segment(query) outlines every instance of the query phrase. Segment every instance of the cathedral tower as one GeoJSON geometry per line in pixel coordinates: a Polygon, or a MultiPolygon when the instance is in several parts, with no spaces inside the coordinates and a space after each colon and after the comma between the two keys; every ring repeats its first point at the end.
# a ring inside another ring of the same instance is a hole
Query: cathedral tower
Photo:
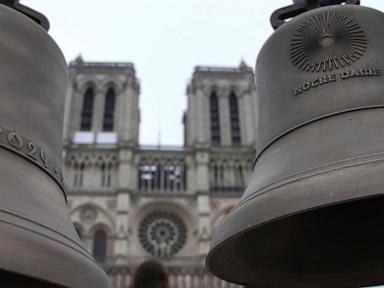
{"type": "Polygon", "coordinates": [[[255,142],[256,108],[256,93],[253,70],[242,61],[238,68],[203,67],[199,66],[195,68],[192,80],[187,90],[188,104],[188,108],[185,117],[185,140],[187,146],[200,147],[214,147],[221,146],[225,147],[254,146],[255,142]]]}
{"type": "Polygon", "coordinates": [[[142,261],[152,258],[159,258],[170,272],[171,287],[208,288],[228,288],[237,286],[215,278],[207,273],[204,264],[212,231],[217,224],[238,200],[245,187],[250,174],[255,153],[255,88],[252,69],[243,63],[236,68],[197,67],[187,90],[188,107],[185,116],[185,145],[178,147],[154,146],[143,146],[138,144],[139,124],[139,82],[135,75],[134,66],[130,63],[99,63],[85,62],[80,57],[70,64],[71,84],[68,89],[66,101],[64,137],[64,173],[71,219],[86,247],[111,277],[114,288],[124,288],[129,287],[133,271],[142,261]]]}

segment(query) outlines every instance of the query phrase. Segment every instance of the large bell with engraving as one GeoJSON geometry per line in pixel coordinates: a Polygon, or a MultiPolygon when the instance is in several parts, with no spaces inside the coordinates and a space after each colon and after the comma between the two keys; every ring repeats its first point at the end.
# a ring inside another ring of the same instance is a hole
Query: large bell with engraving
{"type": "Polygon", "coordinates": [[[357,1],[296,1],[294,5],[277,10],[271,18],[275,31],[262,48],[257,60],[256,71],[256,82],[258,97],[257,157],[252,178],[241,200],[219,225],[213,235],[207,266],[214,274],[223,279],[252,287],[306,288],[311,287],[367,287],[384,283],[384,78],[384,13],[361,6],[357,1]]]}
{"type": "Polygon", "coordinates": [[[66,198],[63,185],[62,168],[62,135],[64,99],[68,80],[66,62],[59,48],[46,32],[49,24],[44,16],[14,1],[2,0],[0,7],[0,168],[0,274],[3,287],[66,287],[70,288],[99,287],[110,287],[107,277],[83,247],[70,221],[66,208],[66,198]]]}

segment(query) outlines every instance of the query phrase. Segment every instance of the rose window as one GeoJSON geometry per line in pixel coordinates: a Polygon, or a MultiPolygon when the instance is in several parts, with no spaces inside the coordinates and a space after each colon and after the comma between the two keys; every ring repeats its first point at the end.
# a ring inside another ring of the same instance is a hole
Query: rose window
{"type": "Polygon", "coordinates": [[[146,251],[155,256],[163,258],[169,258],[181,250],[185,244],[187,231],[184,222],[174,213],[163,211],[157,211],[148,215],[143,219],[139,228],[139,238],[141,244],[146,251]]]}

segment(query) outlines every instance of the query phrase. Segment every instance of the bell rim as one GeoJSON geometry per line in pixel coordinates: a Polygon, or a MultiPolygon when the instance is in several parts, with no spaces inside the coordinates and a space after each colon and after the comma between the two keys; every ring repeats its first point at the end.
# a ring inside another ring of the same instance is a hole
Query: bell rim
{"type": "MultiPolygon", "coordinates": [[[[246,283],[238,280],[235,275],[237,272],[232,275],[221,271],[216,267],[214,262],[220,253],[224,255],[230,251],[228,258],[231,265],[241,267],[241,263],[234,258],[232,243],[234,241],[250,231],[287,218],[309,212],[318,210],[322,208],[336,206],[345,203],[350,203],[366,199],[384,197],[384,193],[371,192],[371,194],[364,192],[359,195],[353,193],[349,188],[353,188],[352,183],[349,183],[348,187],[344,187],[343,199],[336,201],[330,197],[328,202],[326,202],[321,205],[315,205],[293,211],[274,218],[270,215],[269,219],[262,222],[245,225],[244,221],[256,218],[251,216],[252,212],[255,214],[258,206],[257,202],[262,201],[258,198],[269,196],[267,192],[240,204],[225,217],[218,225],[213,233],[210,250],[206,259],[206,267],[211,273],[227,281],[242,285],[255,285],[255,283],[246,283]],[[234,223],[237,219],[242,219],[243,223],[241,227],[235,227],[234,223]],[[248,208],[246,212],[239,208],[246,206],[247,204],[248,208]],[[226,232],[224,227],[230,227],[226,232]],[[355,197],[350,196],[355,195],[355,197]],[[253,208],[248,207],[253,206],[253,208]]],[[[380,173],[377,168],[378,165],[384,174],[384,159],[380,159],[375,161],[373,160],[362,163],[356,163],[346,169],[353,169],[362,180],[373,173],[366,168],[369,167],[375,171],[375,173],[380,173]]],[[[332,169],[324,174],[310,176],[311,181],[316,177],[319,182],[319,178],[323,177],[332,172],[332,169]]],[[[295,194],[295,198],[288,199],[292,202],[299,199],[302,194],[295,194]]],[[[384,268],[372,273],[384,274],[384,268]]],[[[365,181],[365,188],[370,185],[369,181],[365,181]]],[[[276,194],[271,198],[275,200],[280,195],[276,194]]],[[[384,180],[380,185],[384,188],[384,180]]],[[[360,191],[365,191],[365,189],[360,187],[360,191]]],[[[296,181],[289,185],[295,185],[296,181]]],[[[340,173],[341,170],[335,170],[340,173]]],[[[339,181],[345,181],[338,178],[339,181]]],[[[281,189],[279,186],[276,190],[281,189]]],[[[347,172],[344,176],[349,174],[347,172]]]]}
{"type": "MultiPolygon", "coordinates": [[[[257,284],[250,282],[239,281],[239,280],[230,276],[226,273],[220,271],[220,269],[213,268],[215,258],[220,253],[228,259],[232,267],[239,267],[241,264],[236,257],[230,258],[235,254],[228,255],[227,251],[233,250],[233,242],[240,238],[244,235],[256,229],[290,218],[290,217],[315,211],[323,208],[360,201],[361,200],[374,199],[380,197],[384,198],[384,193],[344,201],[321,206],[321,207],[310,208],[304,211],[300,211],[271,220],[261,224],[250,227],[226,238],[211,249],[206,257],[205,264],[208,271],[217,277],[226,281],[240,285],[251,285],[251,287],[264,288],[281,287],[279,286],[260,286],[257,284]]],[[[373,269],[369,272],[365,271],[355,276],[357,278],[371,274],[372,280],[379,275],[384,275],[384,267],[379,269],[373,269]]],[[[363,287],[371,287],[384,284],[384,277],[381,277],[382,281],[378,283],[374,280],[365,282],[363,287]]],[[[274,273],[278,276],[291,276],[287,273],[274,273]]],[[[287,285],[286,287],[299,287],[301,288],[308,287],[306,282],[304,286],[291,286],[287,285]]],[[[297,276],[291,274],[295,277],[303,278],[303,275],[297,276]]],[[[338,285],[337,287],[351,287],[349,286],[343,286],[338,285]]],[[[312,287],[324,287],[316,285],[312,287]]],[[[224,224],[224,219],[220,224],[224,224]]],[[[265,272],[274,272],[266,270],[265,272]]],[[[333,287],[332,285],[327,287],[333,287]]]]}
{"type": "Polygon", "coordinates": [[[0,224],[0,241],[2,245],[0,252],[0,270],[22,275],[29,278],[33,278],[63,287],[73,288],[88,287],[94,287],[103,288],[110,287],[110,283],[108,278],[105,273],[89,255],[83,253],[64,243],[40,233],[32,232],[21,226],[17,226],[12,223],[7,223],[2,221],[0,224]],[[68,277],[65,272],[70,272],[73,277],[68,277]],[[33,254],[29,255],[28,251],[33,251],[33,254]],[[72,267],[66,271],[65,267],[72,267]],[[9,255],[14,255],[11,259],[9,255]]]}

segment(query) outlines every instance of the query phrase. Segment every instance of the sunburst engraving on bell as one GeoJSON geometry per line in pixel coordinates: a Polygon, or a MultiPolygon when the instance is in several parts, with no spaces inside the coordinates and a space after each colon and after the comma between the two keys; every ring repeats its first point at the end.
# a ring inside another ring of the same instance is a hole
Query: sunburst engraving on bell
{"type": "Polygon", "coordinates": [[[297,2],[293,5],[279,9],[272,14],[271,23],[275,31],[260,50],[256,64],[257,109],[258,123],[256,130],[257,153],[252,176],[240,201],[220,223],[213,234],[207,264],[211,272],[222,279],[249,287],[288,288],[336,288],[369,287],[384,284],[384,228],[384,159],[384,82],[383,78],[384,62],[384,13],[359,5],[359,0],[335,1],[306,0],[297,2]]]}
{"type": "Polygon", "coordinates": [[[347,66],[361,58],[367,48],[367,41],[365,33],[355,21],[338,12],[324,12],[317,15],[312,16],[299,26],[291,42],[291,54],[292,62],[299,68],[308,72],[323,72],[341,68],[347,66]]]}

